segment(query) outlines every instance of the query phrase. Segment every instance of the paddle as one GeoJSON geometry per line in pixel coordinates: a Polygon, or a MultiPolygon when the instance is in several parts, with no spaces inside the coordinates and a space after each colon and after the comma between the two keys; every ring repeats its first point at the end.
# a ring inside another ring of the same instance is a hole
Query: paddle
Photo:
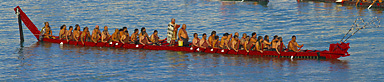
{"type": "MultiPolygon", "coordinates": [[[[357,27],[356,21],[360,19],[357,19],[354,21],[354,25],[352,25],[348,32],[344,36],[344,37],[343,37],[340,42],[342,42],[343,40],[349,34],[350,31],[352,31],[354,27],[357,27]]],[[[361,19],[361,18],[360,18],[361,19]]],[[[363,21],[363,20],[362,21],[363,21]]]]}
{"type": "Polygon", "coordinates": [[[377,0],[372,1],[374,2],[366,9],[370,9],[372,6],[377,0]]]}

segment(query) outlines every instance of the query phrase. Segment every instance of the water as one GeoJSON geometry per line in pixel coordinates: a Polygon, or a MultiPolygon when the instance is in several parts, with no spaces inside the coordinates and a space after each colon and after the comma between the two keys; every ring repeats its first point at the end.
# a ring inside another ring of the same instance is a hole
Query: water
{"type": "Polygon", "coordinates": [[[375,17],[383,20],[383,10],[375,8],[368,10],[364,8],[358,8],[351,6],[340,6],[333,3],[311,2],[298,2],[294,0],[272,0],[267,4],[259,4],[255,2],[198,1],[193,0],[173,1],[54,1],[2,1],[0,19],[0,62],[0,81],[383,81],[383,51],[383,27],[363,29],[347,41],[352,44],[349,53],[352,55],[334,60],[318,60],[308,59],[294,60],[278,58],[244,56],[200,53],[187,53],[183,52],[125,49],[90,47],[84,47],[37,42],[36,38],[23,25],[25,38],[24,47],[20,47],[17,18],[12,9],[19,5],[40,30],[44,21],[50,22],[54,35],[58,35],[59,28],[63,23],[68,26],[78,24],[82,27],[89,26],[92,30],[95,25],[109,26],[111,34],[113,29],[127,26],[130,34],[136,28],[146,27],[150,35],[153,30],[158,30],[160,38],[165,38],[166,28],[171,18],[175,18],[177,24],[187,24],[188,33],[191,38],[193,33],[203,34],[215,30],[221,35],[226,32],[232,33],[237,32],[250,34],[255,31],[259,35],[278,35],[283,37],[284,43],[288,43],[291,35],[296,35],[299,43],[305,45],[303,49],[328,50],[328,44],[338,42],[357,18],[369,19],[375,17]]]}

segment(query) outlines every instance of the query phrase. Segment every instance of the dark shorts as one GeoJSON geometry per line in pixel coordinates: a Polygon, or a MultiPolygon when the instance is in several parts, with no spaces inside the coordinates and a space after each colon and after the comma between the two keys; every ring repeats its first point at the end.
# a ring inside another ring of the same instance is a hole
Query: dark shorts
{"type": "Polygon", "coordinates": [[[183,41],[183,45],[184,47],[189,46],[189,43],[187,38],[180,37],[179,40],[181,39],[183,41]]]}

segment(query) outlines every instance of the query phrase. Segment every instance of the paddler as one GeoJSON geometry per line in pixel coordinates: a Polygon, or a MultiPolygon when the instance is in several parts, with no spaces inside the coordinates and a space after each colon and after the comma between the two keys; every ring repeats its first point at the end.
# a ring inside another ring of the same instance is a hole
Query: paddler
{"type": "Polygon", "coordinates": [[[91,40],[92,42],[97,43],[100,38],[101,33],[99,29],[99,27],[100,26],[96,25],[94,30],[92,31],[92,35],[91,40]]]}
{"type": "Polygon", "coordinates": [[[267,35],[264,36],[263,47],[264,52],[265,51],[270,49],[271,42],[269,42],[269,36],[267,35]]]}
{"type": "Polygon", "coordinates": [[[73,32],[73,41],[80,41],[77,39],[79,39],[81,31],[80,32],[80,27],[77,23],[75,26],[75,30],[73,32]]]}
{"type": "Polygon", "coordinates": [[[188,42],[189,38],[186,30],[186,26],[187,28],[186,24],[183,24],[181,29],[180,29],[178,34],[179,38],[179,43],[180,41],[184,44],[181,46],[188,46],[189,44],[188,42]]]}
{"type": "Polygon", "coordinates": [[[56,39],[56,38],[52,36],[52,32],[51,27],[50,27],[48,22],[43,23],[46,25],[43,27],[43,30],[44,34],[43,33],[44,38],[56,39]]]}
{"type": "Polygon", "coordinates": [[[161,45],[161,43],[160,42],[165,40],[163,39],[164,40],[159,40],[158,33],[157,29],[156,31],[155,29],[153,33],[150,37],[150,41],[151,41],[153,45],[161,45]]]}
{"type": "Polygon", "coordinates": [[[66,31],[65,36],[65,37],[67,41],[68,43],[68,41],[73,39],[73,34],[72,33],[73,27],[71,26],[70,25],[69,30],[66,31]]]}
{"type": "Polygon", "coordinates": [[[172,18],[170,23],[168,24],[167,37],[167,43],[170,43],[170,46],[173,46],[175,43],[175,41],[177,37],[177,32],[179,25],[178,26],[175,22],[175,20],[176,19],[172,18]]]}
{"type": "Polygon", "coordinates": [[[140,44],[147,45],[145,44],[150,44],[149,39],[148,41],[149,37],[148,39],[148,33],[147,35],[145,27],[142,27],[141,30],[141,32],[139,36],[139,40],[140,44]]]}
{"type": "Polygon", "coordinates": [[[59,39],[61,40],[66,38],[66,25],[62,25],[60,28],[59,35],[59,39]]]}
{"type": "Polygon", "coordinates": [[[218,44],[220,43],[219,40],[219,36],[215,36],[212,42],[212,43],[211,47],[214,48],[219,48],[218,44]]]}
{"type": "Polygon", "coordinates": [[[275,51],[279,54],[280,54],[278,48],[277,48],[280,44],[278,38],[277,34],[276,36],[275,34],[274,38],[271,43],[271,49],[268,51],[275,51]]]}
{"type": "Polygon", "coordinates": [[[245,44],[247,34],[245,33],[243,33],[241,40],[240,38],[240,42],[239,46],[240,50],[244,50],[244,42],[245,44]]]}
{"type": "Polygon", "coordinates": [[[259,51],[259,52],[263,53],[263,47],[262,44],[263,46],[263,41],[264,41],[262,36],[259,36],[255,45],[255,51],[259,51]]]}
{"type": "Polygon", "coordinates": [[[222,49],[230,49],[228,45],[229,41],[230,38],[228,37],[232,35],[233,34],[230,35],[228,33],[224,33],[226,34],[223,34],[223,38],[222,36],[219,47],[222,49]]]}
{"type": "Polygon", "coordinates": [[[199,45],[199,40],[201,39],[198,38],[198,34],[196,33],[193,34],[194,37],[192,41],[192,43],[191,47],[198,47],[199,45]]]}
{"type": "Polygon", "coordinates": [[[300,48],[304,46],[303,44],[301,45],[299,45],[296,41],[296,36],[292,36],[292,40],[289,42],[288,47],[290,52],[299,52],[301,51],[297,48],[300,48]]]}
{"type": "Polygon", "coordinates": [[[111,39],[112,42],[118,42],[119,40],[119,29],[115,29],[115,32],[112,34],[111,39]]]}
{"type": "Polygon", "coordinates": [[[202,48],[207,48],[208,46],[208,44],[206,38],[206,34],[205,32],[202,36],[202,37],[199,42],[199,47],[202,48]]]}
{"type": "Polygon", "coordinates": [[[83,31],[80,36],[80,40],[82,43],[83,44],[85,43],[83,42],[89,41],[90,35],[88,28],[89,27],[85,27],[83,30],[83,31]]]}
{"type": "Polygon", "coordinates": [[[278,41],[280,41],[276,44],[278,44],[278,48],[277,46],[278,51],[284,51],[285,46],[286,47],[283,42],[282,39],[282,37],[278,37],[278,41]]]}
{"type": "Polygon", "coordinates": [[[234,51],[238,52],[239,46],[239,40],[237,35],[234,35],[233,39],[232,39],[230,47],[232,47],[229,49],[236,50],[234,51]]]}
{"type": "Polygon", "coordinates": [[[213,39],[214,39],[216,35],[216,31],[212,31],[210,36],[208,38],[208,45],[211,47],[213,47],[213,39]]]}
{"type": "Polygon", "coordinates": [[[131,43],[138,44],[139,44],[138,37],[138,31],[140,30],[136,29],[135,28],[134,33],[131,34],[131,43]]]}
{"type": "Polygon", "coordinates": [[[129,34],[128,31],[124,31],[123,33],[124,34],[120,36],[120,42],[124,44],[126,43],[130,43],[129,39],[127,38],[129,38],[129,34]]]}
{"type": "Polygon", "coordinates": [[[247,45],[251,43],[248,42],[250,41],[250,37],[248,36],[246,36],[244,40],[245,40],[243,44],[243,49],[247,51],[248,52],[249,52],[251,45],[247,45]]]}
{"type": "Polygon", "coordinates": [[[122,30],[119,30],[119,35],[120,39],[121,37],[126,35],[125,32],[126,30],[127,32],[127,27],[123,27],[122,30]]]}
{"type": "Polygon", "coordinates": [[[111,36],[108,31],[108,27],[106,26],[104,26],[104,28],[102,32],[101,38],[101,42],[108,42],[108,40],[111,36]]]}

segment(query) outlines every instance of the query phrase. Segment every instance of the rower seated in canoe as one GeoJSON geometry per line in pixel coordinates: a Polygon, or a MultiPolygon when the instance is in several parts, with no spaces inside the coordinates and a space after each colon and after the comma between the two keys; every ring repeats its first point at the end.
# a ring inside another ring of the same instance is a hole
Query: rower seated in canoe
{"type": "Polygon", "coordinates": [[[256,43],[255,42],[254,50],[256,51],[260,51],[258,52],[263,53],[263,46],[264,48],[263,44],[264,42],[262,41],[264,41],[262,36],[259,36],[256,43]]]}
{"type": "Polygon", "coordinates": [[[192,43],[191,47],[199,47],[199,43],[200,39],[198,38],[198,34],[196,33],[193,34],[194,37],[192,41],[192,43]]]}
{"type": "Polygon", "coordinates": [[[246,40],[247,34],[245,33],[243,33],[242,37],[241,37],[239,46],[240,50],[244,50],[244,43],[246,40]]]}
{"type": "Polygon", "coordinates": [[[129,35],[128,30],[127,30],[123,32],[123,35],[121,35],[120,40],[121,43],[125,44],[126,43],[130,43],[129,35]]]}
{"type": "Polygon", "coordinates": [[[182,44],[178,46],[185,46],[183,47],[189,46],[189,41],[188,43],[189,38],[187,33],[186,28],[187,27],[186,24],[183,24],[181,29],[180,29],[178,34],[179,38],[178,40],[179,44],[182,44]]]}
{"type": "Polygon", "coordinates": [[[205,32],[202,36],[202,37],[199,42],[199,46],[200,48],[204,48],[204,49],[208,47],[208,44],[206,38],[206,34],[205,32]]]}
{"type": "Polygon", "coordinates": [[[286,52],[285,49],[286,47],[283,42],[282,37],[278,37],[279,42],[277,43],[278,45],[277,49],[280,51],[282,51],[286,52]]]}
{"type": "Polygon", "coordinates": [[[296,41],[296,36],[292,36],[292,40],[289,42],[288,47],[289,51],[292,52],[300,52],[300,49],[297,49],[302,47],[305,45],[301,44],[303,45],[299,45],[296,41]]]}
{"type": "Polygon", "coordinates": [[[61,40],[66,38],[66,25],[62,25],[60,28],[59,35],[59,39],[61,40]]]}
{"type": "Polygon", "coordinates": [[[159,45],[157,46],[163,45],[160,43],[166,39],[164,39],[160,40],[158,36],[158,31],[156,30],[155,29],[153,33],[150,37],[150,41],[152,42],[152,45],[159,45]]]}
{"type": "Polygon", "coordinates": [[[90,35],[88,27],[85,27],[83,30],[83,31],[80,36],[80,40],[82,43],[83,45],[85,41],[86,42],[90,41],[90,35]]]}
{"type": "Polygon", "coordinates": [[[234,36],[231,42],[230,43],[230,50],[234,50],[234,51],[238,52],[239,46],[239,40],[237,35],[234,35],[234,36]]]}
{"type": "Polygon", "coordinates": [[[228,43],[229,43],[229,39],[231,39],[228,37],[233,35],[231,34],[230,36],[228,33],[224,33],[226,34],[223,34],[223,38],[222,36],[219,47],[222,49],[230,49],[228,43]]]}
{"type": "Polygon", "coordinates": [[[266,51],[270,49],[271,42],[269,40],[269,36],[267,35],[264,36],[263,47],[263,51],[266,51]]]}
{"type": "Polygon", "coordinates": [[[73,39],[73,34],[72,33],[73,27],[71,26],[70,25],[69,30],[67,30],[65,34],[65,38],[67,41],[68,43],[68,41],[73,39]]]}
{"type": "Polygon", "coordinates": [[[208,38],[208,43],[209,47],[212,47],[213,42],[213,38],[214,39],[216,35],[216,31],[212,31],[210,36],[208,38]]]}
{"type": "Polygon", "coordinates": [[[50,27],[48,22],[43,23],[45,24],[45,25],[42,30],[41,32],[43,32],[43,37],[46,38],[52,39],[56,39],[57,38],[53,36],[52,33],[51,27],[50,27]]]}
{"type": "Polygon", "coordinates": [[[104,26],[104,30],[102,32],[101,38],[101,42],[108,42],[108,40],[111,36],[108,31],[108,27],[106,26],[104,26]]]}
{"type": "Polygon", "coordinates": [[[112,34],[111,39],[110,41],[113,42],[118,42],[119,40],[119,29],[115,29],[115,32],[112,34]]]}
{"type": "Polygon", "coordinates": [[[94,30],[92,32],[91,41],[95,43],[97,43],[101,36],[101,31],[100,33],[99,27],[100,26],[96,25],[94,30]]]}
{"type": "Polygon", "coordinates": [[[80,27],[77,23],[75,26],[75,30],[73,32],[73,41],[79,41],[80,33],[81,33],[80,28],[80,27]]]}
{"type": "Polygon", "coordinates": [[[141,32],[139,36],[139,43],[143,45],[150,44],[152,43],[150,41],[149,43],[148,33],[147,35],[145,27],[142,27],[141,30],[141,32]]]}
{"type": "Polygon", "coordinates": [[[139,44],[138,38],[138,34],[139,30],[137,28],[136,30],[135,28],[134,33],[131,34],[131,38],[129,39],[131,39],[131,43],[134,44],[139,44]]]}
{"type": "Polygon", "coordinates": [[[212,43],[211,47],[214,48],[219,48],[219,42],[220,44],[219,37],[220,36],[216,35],[213,40],[212,43]]]}
{"type": "Polygon", "coordinates": [[[275,34],[274,38],[271,43],[271,49],[270,47],[269,51],[276,51],[279,55],[280,53],[278,49],[278,47],[280,44],[278,38],[277,34],[276,36],[275,34]]]}

